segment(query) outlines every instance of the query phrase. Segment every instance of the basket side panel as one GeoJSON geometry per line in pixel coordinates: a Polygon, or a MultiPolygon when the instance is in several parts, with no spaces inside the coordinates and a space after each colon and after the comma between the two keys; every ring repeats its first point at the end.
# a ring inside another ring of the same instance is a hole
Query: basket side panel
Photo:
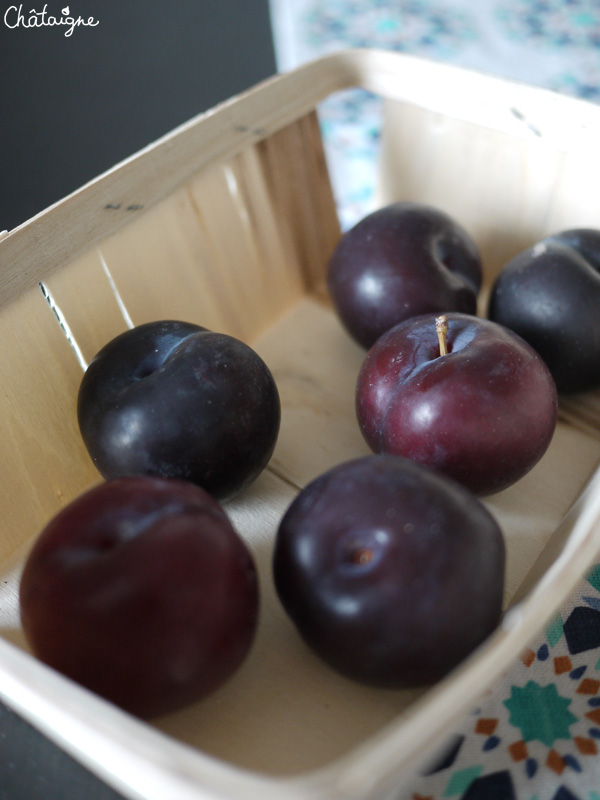
{"type": "Polygon", "coordinates": [[[0,363],[2,390],[0,394],[0,417],[2,421],[2,458],[0,462],[0,484],[2,488],[2,534],[0,538],[0,560],[4,560],[28,538],[34,534],[72,497],[99,478],[85,450],[77,427],[76,398],[82,370],[74,352],[39,288],[35,287],[4,308],[0,320],[0,334],[3,344],[3,356],[0,363]]]}
{"type": "Polygon", "coordinates": [[[523,136],[517,136],[405,104],[389,101],[385,106],[380,169],[381,203],[402,199],[420,200],[441,207],[460,221],[474,237],[482,251],[488,286],[508,259],[546,235],[569,227],[600,226],[597,187],[600,183],[600,163],[584,147],[565,151],[547,143],[541,131],[523,121],[523,136]]]}
{"type": "Polygon", "coordinates": [[[104,240],[83,257],[50,277],[47,283],[88,360],[107,340],[125,327],[156,319],[184,319],[252,341],[303,295],[322,286],[327,256],[339,235],[339,226],[324,158],[316,114],[312,113],[224,162],[212,164],[152,208],[132,216],[132,221],[104,240]]]}
{"type": "Polygon", "coordinates": [[[81,354],[82,368],[86,366],[106,341],[120,333],[128,327],[126,318],[118,304],[118,294],[112,286],[106,271],[104,257],[100,248],[93,248],[84,255],[51,275],[42,284],[55,308],[67,325],[73,341],[81,354]]]}
{"type": "Polygon", "coordinates": [[[340,236],[340,229],[316,115],[312,113],[295,124],[259,143],[259,152],[267,180],[270,195],[281,219],[282,231],[288,248],[299,257],[305,285],[311,290],[324,297],[324,280],[327,262],[340,236]]]}

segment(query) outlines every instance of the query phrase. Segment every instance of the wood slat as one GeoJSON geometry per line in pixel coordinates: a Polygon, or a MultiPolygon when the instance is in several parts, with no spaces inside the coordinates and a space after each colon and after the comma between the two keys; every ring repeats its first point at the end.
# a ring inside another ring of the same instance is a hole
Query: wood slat
{"type": "Polygon", "coordinates": [[[276,326],[255,342],[255,346],[273,372],[282,399],[282,420],[280,434],[270,467],[292,484],[301,488],[320,473],[345,460],[370,453],[357,426],[354,408],[356,378],[365,355],[364,351],[350,339],[331,310],[311,298],[301,302],[276,326]]]}
{"type": "Polygon", "coordinates": [[[203,325],[208,328],[223,329],[227,320],[227,299],[221,276],[215,266],[209,246],[201,230],[186,185],[103,243],[102,250],[106,263],[134,325],[158,319],[179,319],[203,325]]]}
{"type": "Polygon", "coordinates": [[[198,173],[192,180],[74,262],[63,267],[45,282],[65,315],[88,361],[106,341],[128,326],[116,300],[115,291],[134,325],[157,319],[183,319],[251,341],[314,285],[323,283],[325,254],[340,233],[321,146],[315,143],[319,132],[314,114],[287,127],[266,147],[250,148],[230,162],[219,163],[198,173]],[[286,164],[308,164],[290,186],[276,177],[286,164]],[[299,198],[308,194],[310,185],[315,202],[300,202],[299,198]]]}
{"type": "Polygon", "coordinates": [[[0,558],[6,557],[41,528],[54,513],[77,494],[99,478],[83,446],[76,421],[76,395],[82,373],[81,366],[39,288],[35,287],[4,309],[0,317],[0,336],[3,343],[2,358],[0,362],[0,417],[2,421],[2,458],[0,462],[0,477],[2,516],[2,534],[0,538],[0,558]]]}
{"type": "Polygon", "coordinates": [[[572,396],[565,396],[561,397],[560,402],[559,413],[561,417],[582,430],[588,435],[596,438],[600,437],[600,391],[596,390],[585,393],[572,396]]]}
{"type": "Polygon", "coordinates": [[[52,299],[63,316],[83,357],[87,365],[102,346],[112,338],[128,328],[128,323],[121,310],[103,265],[103,255],[100,248],[93,248],[83,256],[52,274],[44,284],[50,293],[52,299]]]}
{"type": "Polygon", "coordinates": [[[298,125],[289,127],[273,135],[258,145],[274,207],[278,210],[280,223],[284,228],[290,250],[300,258],[306,287],[311,291],[323,293],[323,284],[328,259],[340,236],[340,228],[326,165],[316,114],[311,114],[300,120],[298,125]]]}
{"type": "Polygon", "coordinates": [[[445,210],[465,226],[481,249],[488,286],[508,259],[547,235],[571,227],[600,227],[600,164],[594,156],[591,142],[571,151],[555,147],[544,137],[533,135],[527,137],[479,126],[474,123],[403,103],[389,101],[385,104],[381,162],[379,200],[381,204],[408,199],[429,203],[445,210]]]}
{"type": "Polygon", "coordinates": [[[230,332],[249,342],[276,319],[301,296],[303,289],[295,255],[286,245],[276,221],[276,212],[272,199],[267,193],[262,174],[252,151],[244,158],[225,165],[220,165],[190,185],[190,199],[197,216],[198,224],[210,250],[214,273],[222,282],[222,293],[230,332]],[[264,221],[257,225],[259,218],[264,221]]]}

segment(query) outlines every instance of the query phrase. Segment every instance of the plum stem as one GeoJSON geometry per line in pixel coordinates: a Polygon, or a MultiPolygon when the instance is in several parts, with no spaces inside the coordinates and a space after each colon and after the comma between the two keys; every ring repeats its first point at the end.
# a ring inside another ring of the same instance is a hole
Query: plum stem
{"type": "Polygon", "coordinates": [[[438,317],[437,316],[435,325],[439,343],[440,356],[447,355],[448,352],[447,347],[447,335],[449,327],[446,315],[442,315],[438,317]]]}

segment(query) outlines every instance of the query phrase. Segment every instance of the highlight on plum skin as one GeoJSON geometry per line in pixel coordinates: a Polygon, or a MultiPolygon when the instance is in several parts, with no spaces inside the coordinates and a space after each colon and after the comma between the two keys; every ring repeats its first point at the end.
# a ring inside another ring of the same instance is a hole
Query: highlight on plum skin
{"type": "Polygon", "coordinates": [[[491,321],[464,314],[448,313],[445,317],[447,328],[444,334],[447,353],[442,353],[437,325],[438,315],[427,314],[405,321],[384,334],[368,352],[360,370],[356,386],[356,411],[359,427],[366,441],[374,452],[406,457],[448,476],[478,495],[489,495],[507,488],[523,477],[537,464],[551,443],[557,423],[558,403],[556,387],[547,366],[535,350],[515,333],[491,321]]]}
{"type": "Polygon", "coordinates": [[[258,577],[253,557],[219,503],[199,487],[187,482],[143,476],[117,479],[100,484],[78,497],[56,515],[40,533],[25,564],[20,585],[20,608],[23,631],[34,655],[49,666],[133,714],[147,719],[170,713],[210,694],[232,677],[246,659],[254,640],[259,614],[258,577]]]}
{"type": "Polygon", "coordinates": [[[456,483],[413,462],[393,456],[372,455],[345,462],[319,476],[299,493],[282,518],[275,542],[273,572],[276,589],[283,606],[307,645],[332,668],[356,681],[370,685],[397,689],[428,685],[443,677],[482,643],[493,631],[501,618],[505,567],[505,546],[502,532],[490,513],[477,498],[456,483]]]}
{"type": "Polygon", "coordinates": [[[122,333],[104,346],[91,362],[81,381],[77,406],[78,420],[82,438],[93,461],[102,476],[107,479],[139,474],[192,481],[221,500],[228,499],[250,485],[268,464],[277,441],[281,414],[278,390],[268,366],[250,346],[229,335],[213,332],[195,324],[167,320],[147,323],[122,333]]]}

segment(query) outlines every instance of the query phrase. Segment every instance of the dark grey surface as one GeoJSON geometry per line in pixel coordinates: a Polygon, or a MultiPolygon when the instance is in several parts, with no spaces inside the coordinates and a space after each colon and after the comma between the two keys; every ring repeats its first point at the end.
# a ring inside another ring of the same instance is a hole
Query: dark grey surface
{"type": "Polygon", "coordinates": [[[70,758],[4,705],[0,704],[0,800],[121,800],[121,796],[93,776],[77,762],[70,758]]]}
{"type": "MultiPolygon", "coordinates": [[[[18,19],[14,10],[4,17],[11,4],[8,0],[0,5],[0,230],[9,230],[191,117],[276,72],[267,0],[98,0],[48,1],[46,14],[61,18],[61,9],[67,7],[72,17],[95,18],[97,26],[77,26],[67,38],[67,26],[9,27],[18,19]]],[[[46,3],[41,0],[21,5],[26,22],[31,8],[40,13],[46,3]]]]}
{"type": "MultiPolygon", "coordinates": [[[[70,0],[70,16],[95,17],[98,26],[76,28],[68,38],[60,27],[8,28],[3,17],[11,2],[0,3],[0,230],[12,228],[196,114],[272,75],[276,71],[268,12],[268,0],[176,0],[70,0]]],[[[117,795],[0,703],[0,800],[116,800],[117,795]]],[[[47,3],[47,13],[60,17],[67,0],[47,3]]],[[[45,2],[23,4],[27,19],[30,7],[41,12],[45,2]]]]}

